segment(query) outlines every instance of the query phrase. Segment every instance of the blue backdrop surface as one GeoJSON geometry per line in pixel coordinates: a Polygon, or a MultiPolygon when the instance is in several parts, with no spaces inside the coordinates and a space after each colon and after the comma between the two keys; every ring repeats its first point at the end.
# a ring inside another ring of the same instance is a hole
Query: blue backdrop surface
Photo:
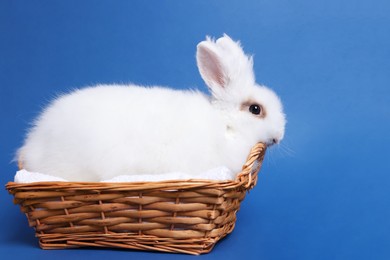
{"type": "MultiPolygon", "coordinates": [[[[257,185],[243,202],[234,232],[218,244],[210,254],[201,256],[202,259],[384,259],[390,259],[390,117],[390,1],[367,1],[338,0],[320,1],[301,0],[221,1],[21,1],[1,0],[0,6],[0,178],[2,185],[12,180],[17,168],[11,161],[15,151],[21,144],[27,127],[49,101],[57,95],[75,88],[101,83],[134,83],[146,85],[165,85],[180,89],[197,88],[207,91],[198,73],[195,62],[195,45],[209,35],[218,37],[225,33],[241,41],[246,51],[254,54],[255,70],[258,82],[270,86],[280,95],[284,103],[288,121],[285,139],[282,144],[269,150],[257,185]]],[[[93,258],[138,259],[142,258],[165,259],[191,258],[188,256],[134,251],[86,249],[46,251],[39,249],[33,230],[28,227],[26,220],[5,190],[1,188],[0,235],[0,255],[20,259],[70,259],[93,258]]]]}

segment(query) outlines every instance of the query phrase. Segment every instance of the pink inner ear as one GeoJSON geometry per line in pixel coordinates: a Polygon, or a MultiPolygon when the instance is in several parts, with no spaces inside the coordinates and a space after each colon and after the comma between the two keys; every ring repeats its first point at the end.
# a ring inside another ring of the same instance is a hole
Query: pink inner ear
{"type": "Polygon", "coordinates": [[[199,50],[198,56],[200,64],[199,63],[199,68],[204,80],[205,80],[208,85],[214,85],[216,84],[220,86],[220,87],[224,87],[226,83],[225,80],[225,76],[223,73],[222,67],[218,58],[215,54],[206,48],[201,47],[199,50]]]}

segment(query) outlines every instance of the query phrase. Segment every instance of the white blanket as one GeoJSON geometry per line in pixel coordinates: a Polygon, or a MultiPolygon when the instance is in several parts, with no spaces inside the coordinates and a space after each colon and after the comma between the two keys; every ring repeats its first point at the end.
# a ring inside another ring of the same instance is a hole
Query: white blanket
{"type": "MultiPolygon", "coordinates": [[[[192,175],[184,173],[179,172],[175,172],[163,174],[135,175],[121,175],[107,180],[101,181],[104,182],[148,182],[170,180],[181,180],[198,179],[215,180],[222,181],[229,180],[233,180],[236,178],[236,174],[234,173],[226,167],[222,166],[204,172],[196,175],[192,175]]],[[[17,172],[14,178],[14,182],[19,183],[48,182],[46,181],[61,182],[65,182],[69,181],[62,178],[57,177],[40,173],[32,172],[22,169],[17,172]]]]}

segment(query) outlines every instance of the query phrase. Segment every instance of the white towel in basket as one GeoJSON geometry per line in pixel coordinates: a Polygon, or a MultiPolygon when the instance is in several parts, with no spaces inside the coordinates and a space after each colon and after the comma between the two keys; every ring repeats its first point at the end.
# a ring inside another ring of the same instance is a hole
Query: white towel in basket
{"type": "MultiPolygon", "coordinates": [[[[236,178],[236,174],[231,171],[226,167],[222,166],[220,167],[214,168],[196,175],[179,172],[174,172],[162,174],[153,174],[144,175],[146,174],[130,175],[121,175],[107,180],[101,181],[104,182],[148,182],[170,180],[182,180],[197,179],[216,180],[220,181],[233,180],[236,178]]],[[[67,182],[68,180],[53,176],[45,174],[32,172],[22,169],[17,172],[14,178],[14,182],[19,183],[31,183],[35,182],[58,181],[67,182]]]]}

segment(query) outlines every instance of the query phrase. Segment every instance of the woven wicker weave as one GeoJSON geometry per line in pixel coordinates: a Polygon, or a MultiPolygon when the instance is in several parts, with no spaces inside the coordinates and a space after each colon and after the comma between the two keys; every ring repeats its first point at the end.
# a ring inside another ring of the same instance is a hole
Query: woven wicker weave
{"type": "Polygon", "coordinates": [[[216,242],[231,232],[235,224],[237,211],[248,190],[254,187],[265,154],[266,146],[260,143],[253,147],[241,172],[235,181],[221,181],[199,180],[148,182],[126,183],[103,183],[45,182],[26,184],[21,184],[10,182],[5,186],[14,197],[14,204],[20,204],[22,212],[26,214],[30,226],[35,228],[37,236],[43,249],[56,249],[88,246],[122,248],[194,254],[206,253],[211,251],[216,242]]]}

